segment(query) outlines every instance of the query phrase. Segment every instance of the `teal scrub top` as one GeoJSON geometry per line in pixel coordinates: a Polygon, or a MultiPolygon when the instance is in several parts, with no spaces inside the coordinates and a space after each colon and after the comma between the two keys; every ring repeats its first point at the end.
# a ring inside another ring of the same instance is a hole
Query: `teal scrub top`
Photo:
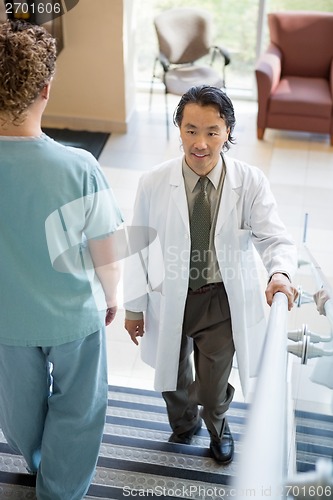
{"type": "Polygon", "coordinates": [[[43,134],[37,138],[0,137],[0,343],[16,346],[55,346],[82,338],[100,329],[104,323],[106,306],[102,289],[91,264],[87,243],[88,238],[101,238],[113,233],[123,220],[121,213],[99,164],[91,154],[83,150],[62,145],[43,134]]]}

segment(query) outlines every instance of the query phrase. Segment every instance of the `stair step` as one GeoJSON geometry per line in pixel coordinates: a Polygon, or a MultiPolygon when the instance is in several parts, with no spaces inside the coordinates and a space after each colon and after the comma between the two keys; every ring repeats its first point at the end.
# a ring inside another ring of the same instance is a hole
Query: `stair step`
{"type": "Polygon", "coordinates": [[[317,460],[322,457],[333,458],[333,417],[329,415],[319,414],[312,412],[295,410],[296,432],[296,459],[297,461],[296,468],[298,472],[306,472],[315,470],[317,460]]]}
{"type": "MultiPolygon", "coordinates": [[[[109,403],[101,448],[95,476],[87,495],[86,500],[92,500],[97,498],[118,499],[133,495],[138,496],[148,492],[151,497],[204,499],[217,500],[231,496],[231,483],[237,472],[237,466],[242,450],[241,438],[245,430],[248,408],[247,404],[240,402],[232,402],[228,414],[228,421],[235,440],[235,460],[227,466],[218,465],[209,455],[209,434],[204,425],[194,438],[191,445],[172,444],[168,442],[171,431],[168,422],[164,400],[159,393],[147,390],[109,386],[109,403]]],[[[297,470],[302,472],[314,469],[318,456],[332,456],[333,442],[333,422],[331,418],[313,413],[296,411],[297,459],[297,470]]],[[[34,493],[34,477],[27,474],[24,459],[11,451],[0,430],[0,498],[11,498],[30,499],[34,493]]]]}

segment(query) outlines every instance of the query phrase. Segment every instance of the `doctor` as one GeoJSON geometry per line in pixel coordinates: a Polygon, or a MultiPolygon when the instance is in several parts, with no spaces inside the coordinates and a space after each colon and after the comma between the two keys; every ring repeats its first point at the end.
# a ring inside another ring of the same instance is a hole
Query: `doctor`
{"type": "Polygon", "coordinates": [[[254,375],[265,331],[264,309],[254,256],[254,248],[258,251],[267,271],[266,301],[270,305],[276,292],[286,293],[290,310],[297,292],[290,280],[296,268],[296,249],[278,215],[275,201],[265,177],[260,170],[223,155],[234,141],[233,134],[235,120],[232,102],[221,89],[208,86],[192,87],[181,99],[175,112],[174,122],[179,127],[184,156],[166,162],[141,178],[135,203],[133,225],[149,227],[156,231],[161,248],[162,260],[157,259],[156,245],[147,239],[147,248],[141,259],[143,270],[128,267],[125,273],[125,304],[126,312],[125,327],[134,343],[138,345],[138,337],[143,337],[141,344],[143,360],[155,368],[155,389],[161,391],[167,406],[168,416],[172,432],[168,442],[187,444],[200,429],[203,419],[210,434],[210,454],[218,463],[227,464],[233,459],[234,445],[226,417],[226,413],[232,400],[234,389],[228,382],[234,354],[236,350],[241,382],[245,393],[248,378],[254,375]],[[194,354],[195,378],[191,362],[192,350],[194,354]],[[159,281],[158,274],[163,266],[164,278],[159,281]]]}

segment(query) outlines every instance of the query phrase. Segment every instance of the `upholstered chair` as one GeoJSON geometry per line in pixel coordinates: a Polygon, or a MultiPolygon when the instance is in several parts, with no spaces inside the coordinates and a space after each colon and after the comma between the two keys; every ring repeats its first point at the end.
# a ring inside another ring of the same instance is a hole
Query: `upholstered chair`
{"type": "Polygon", "coordinates": [[[258,106],[257,131],[258,139],[263,139],[266,128],[311,132],[330,135],[330,142],[333,146],[333,13],[322,12],[290,11],[288,12],[268,13],[268,22],[270,38],[270,44],[266,51],[262,54],[257,62],[255,71],[258,91],[258,106]]]}
{"type": "Polygon", "coordinates": [[[203,9],[187,7],[181,7],[163,11],[154,18],[154,24],[156,32],[159,52],[155,60],[151,85],[150,102],[151,102],[155,79],[159,77],[157,69],[157,62],[162,70],[161,79],[164,85],[165,93],[166,115],[167,133],[169,128],[167,94],[183,95],[190,87],[203,84],[215,86],[221,88],[225,88],[225,66],[230,63],[230,55],[225,48],[213,43],[213,20],[211,14],[203,9]],[[212,65],[216,58],[216,66],[212,65]],[[209,56],[207,61],[204,56],[209,56]]]}

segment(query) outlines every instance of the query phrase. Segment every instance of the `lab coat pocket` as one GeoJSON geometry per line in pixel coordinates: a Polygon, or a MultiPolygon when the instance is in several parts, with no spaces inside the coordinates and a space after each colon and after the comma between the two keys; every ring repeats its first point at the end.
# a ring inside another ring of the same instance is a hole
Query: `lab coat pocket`
{"type": "Polygon", "coordinates": [[[148,294],[148,307],[146,317],[146,326],[148,330],[154,329],[154,331],[158,331],[158,327],[160,314],[161,304],[161,292],[151,291],[148,294]]]}
{"type": "Polygon", "coordinates": [[[250,239],[251,231],[246,229],[238,229],[238,239],[239,247],[240,251],[246,251],[249,245],[250,239]]]}
{"type": "Polygon", "coordinates": [[[141,341],[141,352],[142,360],[150,366],[152,367],[156,367],[157,352],[159,336],[159,320],[160,314],[161,294],[158,292],[148,292],[148,306],[145,317],[145,333],[141,341]]]}
{"type": "Polygon", "coordinates": [[[254,326],[262,320],[264,314],[260,283],[258,271],[258,265],[256,251],[251,240],[251,230],[239,229],[238,232],[239,255],[240,274],[243,288],[246,319],[247,326],[254,326]]]}

